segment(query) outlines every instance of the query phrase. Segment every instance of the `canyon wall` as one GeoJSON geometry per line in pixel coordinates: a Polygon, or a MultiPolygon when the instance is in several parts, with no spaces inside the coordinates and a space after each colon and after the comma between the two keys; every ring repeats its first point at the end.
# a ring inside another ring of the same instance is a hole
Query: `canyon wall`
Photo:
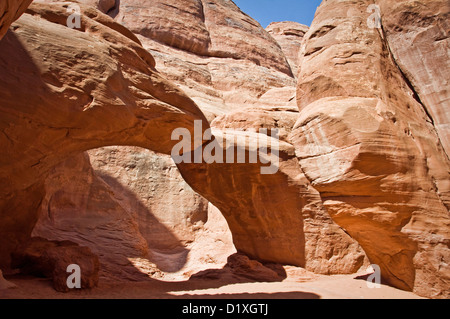
{"type": "Polygon", "coordinates": [[[288,22],[272,24],[265,30],[231,1],[220,0],[146,1],[78,1],[81,11],[81,28],[71,29],[65,24],[72,13],[68,2],[36,0],[19,20],[13,23],[29,3],[24,1],[1,7],[1,31],[5,35],[0,42],[0,143],[6,151],[0,161],[0,229],[3,241],[0,251],[0,268],[8,270],[10,253],[32,235],[57,240],[69,239],[86,246],[100,257],[102,277],[141,281],[143,277],[181,278],[212,266],[225,265],[228,256],[236,250],[262,262],[296,265],[321,274],[353,273],[371,263],[380,265],[385,283],[426,297],[448,298],[450,251],[450,190],[448,144],[448,73],[443,66],[448,64],[448,26],[449,4],[445,1],[323,1],[310,28],[288,22]],[[201,134],[212,127],[212,140],[191,141],[183,156],[215,146],[216,156],[232,149],[248,156],[258,151],[263,140],[271,143],[267,157],[251,163],[174,163],[169,155],[176,142],[171,138],[175,128],[186,128],[194,136],[194,120],[202,122],[201,134]],[[260,174],[270,160],[274,164],[275,174],[260,174]],[[272,138],[276,128],[280,139],[272,138]]]}

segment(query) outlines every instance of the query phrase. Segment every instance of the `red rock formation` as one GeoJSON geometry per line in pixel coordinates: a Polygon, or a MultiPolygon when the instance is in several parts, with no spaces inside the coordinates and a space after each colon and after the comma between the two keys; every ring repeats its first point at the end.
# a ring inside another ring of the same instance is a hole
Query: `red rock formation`
{"type": "Polygon", "coordinates": [[[418,102],[389,50],[389,42],[382,30],[368,27],[370,1],[326,1],[320,6],[313,24],[306,35],[302,55],[297,96],[300,115],[292,134],[301,167],[312,184],[320,193],[324,204],[332,218],[362,245],[372,263],[380,265],[384,279],[391,284],[402,289],[412,290],[423,296],[448,297],[449,273],[447,265],[450,256],[447,244],[450,237],[450,222],[447,202],[449,162],[439,141],[436,131],[422,105],[418,102]]]}
{"type": "Polygon", "coordinates": [[[398,66],[413,88],[415,93],[429,114],[430,120],[432,120],[446,153],[450,157],[450,73],[449,52],[449,35],[450,5],[448,1],[437,0],[427,1],[390,1],[384,0],[377,2],[381,9],[383,30],[388,41],[389,47],[398,66]]]}
{"type": "MultiPolygon", "coordinates": [[[[298,111],[294,106],[294,79],[276,69],[283,69],[270,61],[270,54],[276,55],[276,61],[285,61],[285,57],[274,40],[253,20],[238,10],[235,6],[218,1],[216,7],[209,3],[205,21],[220,19],[226,7],[229,24],[206,24],[211,38],[229,37],[229,53],[235,58],[208,53],[208,57],[201,56],[199,46],[180,39],[202,38],[187,32],[186,26],[194,22],[199,2],[191,1],[195,9],[185,11],[156,2],[150,4],[151,10],[146,11],[147,5],[132,6],[125,0],[119,8],[119,15],[115,18],[133,30],[147,47],[154,48],[153,54],[159,57],[158,69],[176,82],[186,84],[190,81],[196,81],[189,92],[200,91],[198,84],[210,86],[205,98],[209,104],[217,96],[222,96],[224,105],[217,109],[220,113],[229,112],[231,108],[246,106],[245,110],[236,111],[215,119],[214,126],[221,129],[238,129],[279,128],[282,141],[289,142],[287,138],[298,116],[298,111]],[[258,56],[269,56],[263,61],[241,44],[241,33],[247,38],[249,43],[256,43],[255,49],[258,56]],[[136,21],[131,13],[145,10],[142,21],[136,21]],[[197,76],[200,71],[215,79],[210,83],[197,76]],[[229,95],[226,91],[234,94],[241,89],[247,93],[242,97],[229,95]],[[230,77],[230,67],[237,78],[237,82],[230,77]],[[280,83],[273,79],[285,79],[280,83]],[[253,103],[259,107],[249,108],[253,103]],[[175,56],[178,61],[172,65],[175,56]],[[279,88],[284,83],[287,87],[279,88]],[[242,30],[241,25],[248,26],[242,30]],[[173,37],[168,39],[165,35],[173,37]]],[[[235,243],[240,251],[265,260],[301,265],[321,273],[351,273],[356,271],[364,264],[364,255],[359,246],[355,243],[327,217],[319,202],[305,208],[304,200],[296,194],[281,212],[271,211],[279,201],[278,197],[287,181],[291,179],[302,188],[310,188],[300,169],[294,165],[287,175],[282,175],[280,190],[276,192],[270,191],[270,179],[261,182],[258,176],[253,177],[267,190],[268,194],[245,199],[249,191],[246,184],[239,188],[240,195],[234,197],[233,179],[240,178],[246,179],[249,171],[259,175],[261,166],[255,165],[250,169],[242,164],[239,169],[227,171],[217,181],[225,180],[231,185],[227,195],[209,183],[203,185],[200,192],[215,203],[226,198],[240,198],[234,209],[220,204],[221,210],[226,210],[235,243]],[[241,225],[233,219],[236,214],[255,216],[262,215],[261,224],[270,224],[280,214],[280,222],[267,231],[261,231],[252,226],[241,225]],[[286,222],[296,226],[288,233],[283,225],[284,217],[286,222]],[[259,210],[262,206],[269,207],[266,218],[259,210]],[[270,238],[270,248],[263,244],[265,236],[270,238]],[[299,217],[292,217],[290,211],[296,211],[299,217]],[[308,207],[319,206],[316,211],[308,207]],[[303,227],[303,217],[307,222],[303,227]]],[[[176,197],[185,202],[192,200],[187,195],[186,199],[163,178],[145,178],[146,173],[135,167],[129,167],[131,153],[118,147],[116,151],[120,157],[120,163],[114,158],[110,157],[108,149],[96,151],[99,162],[103,162],[101,170],[96,164],[96,173],[109,172],[120,185],[133,192],[148,209],[160,220],[180,239],[192,236],[192,232],[179,229],[176,225],[189,217],[182,210],[162,200],[147,199],[152,189],[159,188],[174,202],[176,197]],[[130,178],[121,178],[124,174],[140,177],[131,183],[130,178]],[[119,169],[117,165],[126,165],[126,171],[119,169]],[[174,216],[169,223],[168,216],[174,216]]],[[[157,236],[150,221],[148,226],[140,223],[140,233],[146,237],[150,249],[160,249],[162,243],[169,247],[174,240],[168,240],[166,235],[157,236]]],[[[310,190],[311,202],[318,202],[317,192],[310,190]]],[[[154,164],[159,167],[167,167],[167,163],[156,159],[154,164]]],[[[126,198],[121,191],[112,189],[115,197],[126,198]]],[[[123,207],[135,207],[126,202],[123,207]]],[[[299,191],[293,187],[292,194],[299,191]]],[[[215,170],[209,174],[219,174],[215,170]]],[[[189,176],[193,172],[183,172],[189,176]]],[[[59,237],[63,229],[58,229],[59,237]]],[[[222,42],[217,40],[217,46],[222,42]]]]}
{"type": "MultiPolygon", "coordinates": [[[[369,27],[371,1],[324,1],[302,42],[297,100],[299,114],[293,107],[296,82],[287,60],[276,40],[231,2],[219,0],[153,1],[145,3],[129,0],[117,2],[85,0],[117,20],[82,5],[82,29],[67,29],[68,4],[33,5],[0,43],[0,134],[5,153],[0,162],[0,231],[6,239],[0,249],[0,266],[7,265],[9,252],[30,235],[39,211],[43,213],[34,234],[51,230],[55,236],[67,236],[69,213],[76,210],[81,218],[92,219],[96,235],[82,219],[74,223],[72,236],[88,241],[94,238],[105,248],[111,235],[120,246],[120,255],[132,255],[122,266],[136,265],[154,272],[146,254],[149,244],[172,249],[178,245],[156,222],[142,221],[142,212],[159,202],[148,200],[143,210],[121,186],[128,185],[140,201],[152,186],[160,185],[163,194],[170,196],[185,186],[178,177],[172,182],[160,183],[174,167],[167,157],[156,158],[152,165],[163,168],[160,177],[149,183],[132,181],[140,170],[129,166],[137,152],[120,149],[118,158],[108,155],[108,148],[92,152],[95,171],[84,157],[74,158],[56,167],[58,163],[85,150],[112,145],[135,145],[169,155],[175,142],[170,139],[173,128],[186,127],[193,133],[193,120],[202,120],[204,131],[211,124],[216,139],[248,138],[249,143],[238,142],[231,148],[254,152],[266,134],[251,132],[256,128],[281,129],[280,153],[267,156],[276,162],[276,174],[261,175],[262,162],[237,164],[203,163],[177,165],[184,179],[224,214],[230,227],[237,250],[260,260],[301,266],[319,273],[353,273],[365,263],[365,254],[349,234],[362,245],[371,262],[381,266],[383,278],[391,285],[429,297],[448,298],[450,221],[448,213],[450,193],[446,108],[448,75],[442,75],[435,61],[447,61],[445,25],[449,5],[433,0],[425,9],[418,2],[378,0],[383,20],[381,29],[369,27]],[[102,161],[120,158],[128,163],[102,165],[102,161]],[[127,223],[117,227],[116,223],[122,213],[127,223]],[[424,68],[412,68],[419,58],[424,68]],[[112,179],[98,174],[115,172],[112,179]],[[62,190],[69,179],[75,182],[62,190]]],[[[191,224],[175,227],[177,218],[204,222],[205,210],[173,211],[161,219],[186,241],[181,247],[202,235],[191,231],[191,224]]],[[[257,269],[260,265],[245,259],[229,266],[257,269]]],[[[179,200],[195,207],[198,198],[189,194],[179,200]]],[[[116,255],[104,250],[102,262],[116,255]]],[[[204,228],[208,243],[214,242],[204,228]]],[[[219,154],[228,148],[221,143],[219,154]]]]}
{"type": "MultiPolygon", "coordinates": [[[[216,128],[225,129],[280,128],[281,138],[288,142],[287,137],[298,115],[297,110],[293,108],[295,101],[295,79],[285,70],[290,68],[277,42],[252,19],[243,13],[231,2],[219,1],[185,1],[186,5],[167,6],[167,2],[154,1],[144,4],[129,0],[121,1],[118,14],[115,19],[135,32],[145,47],[149,49],[157,60],[157,69],[173,81],[192,97],[216,128]],[[132,12],[139,12],[140,20],[134,20],[132,12]]],[[[195,189],[213,203],[226,215],[237,249],[253,257],[276,262],[286,262],[298,265],[305,265],[304,231],[308,236],[306,253],[311,269],[324,273],[346,273],[356,271],[363,263],[364,255],[358,246],[351,241],[345,233],[325,217],[327,227],[320,229],[320,213],[309,219],[309,213],[304,217],[312,221],[303,230],[302,219],[291,222],[297,226],[288,237],[281,223],[266,231],[260,231],[251,226],[240,225],[233,215],[250,216],[250,220],[266,215],[260,211],[263,206],[267,207],[267,217],[261,217],[261,224],[270,224],[275,219],[274,215],[286,216],[286,221],[292,219],[288,211],[302,212],[304,204],[302,198],[292,198],[281,212],[268,212],[279,203],[277,196],[284,191],[270,191],[270,179],[261,181],[259,176],[245,177],[251,172],[258,175],[261,167],[255,164],[251,167],[243,165],[233,170],[229,164],[230,170],[226,169],[221,173],[214,169],[208,175],[220,174],[221,178],[214,178],[195,189]],[[255,180],[255,185],[261,184],[267,191],[264,196],[252,196],[247,182],[240,187],[232,180],[240,179],[255,180]],[[240,198],[233,208],[220,203],[235,201],[240,198]],[[271,238],[269,247],[262,244],[262,238],[271,238]],[[320,248],[314,249],[314,243],[321,242],[320,248]],[[227,191],[220,190],[219,185],[226,187],[227,191]],[[285,257],[288,250],[291,257],[285,257]]],[[[294,179],[303,175],[297,166],[292,169],[294,179]]],[[[192,183],[190,179],[197,171],[190,172],[185,169],[182,173],[192,183]]],[[[304,186],[305,179],[299,178],[297,184],[304,186]]]]}
{"type": "MultiPolygon", "coordinates": [[[[301,266],[313,271],[326,274],[355,272],[363,266],[365,255],[357,244],[332,222],[323,209],[319,194],[309,183],[302,172],[294,153],[294,148],[290,143],[279,141],[279,155],[272,154],[270,158],[277,171],[273,174],[261,175],[261,168],[265,166],[262,161],[252,164],[248,163],[244,164],[233,163],[193,164],[182,163],[178,165],[184,179],[197,191],[213,203],[225,216],[233,235],[233,241],[237,250],[255,259],[283,264],[301,266]]],[[[225,152],[233,139],[236,144],[234,153],[243,152],[247,159],[267,137],[262,134],[252,133],[250,125],[247,132],[227,130],[212,130],[219,141],[218,153],[225,152]]]]}
{"type": "Polygon", "coordinates": [[[309,27],[295,22],[286,21],[284,22],[275,22],[270,24],[265,30],[270,34],[277,40],[287,58],[292,70],[294,75],[297,76],[298,72],[298,63],[300,50],[303,38],[309,27]]]}
{"type": "Polygon", "coordinates": [[[295,80],[285,56],[276,41],[254,20],[242,12],[233,2],[220,0],[210,1],[191,0],[177,1],[151,1],[121,0],[115,20],[133,31],[156,59],[157,69],[169,79],[180,86],[199,106],[209,120],[235,109],[238,110],[251,105],[259,106],[268,105],[278,106],[286,104],[286,100],[276,99],[261,100],[262,96],[269,91],[290,89],[290,98],[295,95],[295,80]],[[141,19],[134,19],[137,14],[141,19]]]}
{"type": "Polygon", "coordinates": [[[11,23],[18,19],[23,13],[33,0],[5,0],[0,3],[0,41],[6,33],[11,23]]]}
{"type": "MultiPolygon", "coordinates": [[[[140,233],[137,221],[131,210],[127,210],[118,198],[114,197],[110,187],[98,176],[94,172],[87,155],[78,155],[70,158],[53,169],[45,182],[45,195],[39,209],[39,219],[33,230],[32,236],[61,241],[68,240],[90,248],[93,252],[99,256],[101,264],[101,276],[117,280],[125,278],[130,279],[142,278],[127,258],[148,257],[148,249],[147,242],[140,233]]],[[[136,198],[129,194],[130,200],[136,198]]]]}
{"type": "Polygon", "coordinates": [[[33,5],[24,16],[12,25],[13,31],[0,41],[0,82],[1,86],[0,105],[2,116],[0,120],[0,144],[4,146],[4,155],[0,162],[0,196],[1,232],[7,237],[1,247],[0,265],[7,264],[9,252],[19,241],[29,236],[36,220],[37,209],[43,197],[43,180],[50,169],[66,158],[81,151],[108,145],[135,145],[169,154],[176,142],[171,140],[171,133],[175,128],[184,127],[193,131],[193,120],[202,120],[204,129],[208,127],[208,123],[193,101],[159,74],[155,69],[153,57],[137,43],[135,37],[126,35],[131,33],[108,17],[89,7],[83,7],[82,30],[70,29],[65,25],[68,16],[67,5],[33,5]]]}
{"type": "Polygon", "coordinates": [[[3,274],[3,273],[0,269],[0,290],[16,288],[17,286],[14,284],[4,279],[3,274]]]}

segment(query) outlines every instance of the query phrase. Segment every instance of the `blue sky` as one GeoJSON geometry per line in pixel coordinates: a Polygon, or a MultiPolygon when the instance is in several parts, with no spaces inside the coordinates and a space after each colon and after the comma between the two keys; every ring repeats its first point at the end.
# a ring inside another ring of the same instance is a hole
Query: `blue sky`
{"type": "Polygon", "coordinates": [[[323,0],[233,0],[235,4],[239,6],[241,10],[249,15],[256,20],[265,28],[272,22],[285,21],[295,21],[310,26],[317,8],[323,0]]]}

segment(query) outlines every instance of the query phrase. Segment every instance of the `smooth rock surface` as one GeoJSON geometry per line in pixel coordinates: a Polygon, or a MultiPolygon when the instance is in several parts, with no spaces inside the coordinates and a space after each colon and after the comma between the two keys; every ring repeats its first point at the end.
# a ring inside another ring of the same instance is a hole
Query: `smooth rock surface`
{"type": "Polygon", "coordinates": [[[13,283],[8,281],[3,277],[3,273],[0,269],[0,290],[10,289],[18,287],[13,283]]]}
{"type": "Polygon", "coordinates": [[[297,76],[298,72],[298,65],[299,55],[303,38],[309,27],[296,22],[286,21],[281,22],[274,22],[269,25],[265,30],[275,38],[282,49],[284,53],[287,58],[292,70],[294,75],[297,76]]]}
{"type": "Polygon", "coordinates": [[[258,154],[257,162],[238,163],[236,155],[234,163],[219,162],[208,164],[204,162],[200,164],[180,163],[178,166],[184,179],[199,193],[209,200],[223,213],[229,225],[237,251],[245,254],[254,259],[275,263],[300,266],[312,271],[326,274],[355,272],[365,264],[365,255],[361,248],[336,225],[327,215],[322,206],[319,194],[310,184],[304,175],[295,156],[294,148],[291,144],[271,138],[264,134],[247,131],[239,131],[214,129],[213,133],[216,138],[216,154],[224,152],[224,159],[232,147],[225,146],[235,142],[234,154],[243,154],[248,159],[258,154]],[[264,145],[269,145],[269,156],[264,155],[264,150],[257,150],[264,145]],[[269,165],[270,160],[272,174],[261,174],[269,165]]]}
{"type": "Polygon", "coordinates": [[[20,17],[33,0],[5,0],[0,3],[0,41],[7,32],[10,25],[16,20],[20,17]]]}
{"type": "Polygon", "coordinates": [[[232,1],[216,0],[212,1],[196,0],[143,2],[135,0],[122,0],[115,20],[133,31],[157,61],[157,69],[169,79],[180,86],[199,106],[210,121],[219,115],[253,105],[257,106],[268,105],[280,106],[285,104],[286,100],[259,100],[269,90],[291,89],[291,98],[295,95],[295,80],[290,66],[278,43],[253,19],[241,11],[232,1]]]}
{"type": "Polygon", "coordinates": [[[301,168],[313,186],[319,191],[325,207],[335,222],[342,227],[361,244],[371,262],[381,267],[383,279],[393,286],[412,291],[424,296],[444,298],[448,297],[450,251],[447,246],[450,239],[450,220],[448,212],[449,172],[449,163],[433,124],[398,67],[389,49],[389,43],[381,29],[371,28],[368,22],[370,1],[326,1],[320,6],[303,45],[297,97],[300,115],[291,136],[301,168]]]}

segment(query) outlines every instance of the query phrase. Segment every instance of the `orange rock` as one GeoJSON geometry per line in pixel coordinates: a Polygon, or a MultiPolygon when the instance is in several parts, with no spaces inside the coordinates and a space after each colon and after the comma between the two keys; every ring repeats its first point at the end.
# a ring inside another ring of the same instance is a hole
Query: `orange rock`
{"type": "Polygon", "coordinates": [[[413,291],[423,296],[448,298],[450,252],[446,244],[450,237],[450,219],[448,213],[449,161],[441,145],[436,130],[412,88],[405,79],[389,49],[390,42],[381,29],[370,28],[367,23],[370,1],[326,1],[320,6],[313,23],[305,38],[302,54],[297,97],[300,111],[300,116],[291,136],[301,168],[314,187],[320,192],[324,205],[335,222],[341,226],[360,243],[371,261],[381,267],[383,278],[393,286],[413,291]]]}
{"type": "Polygon", "coordinates": [[[399,68],[407,80],[414,89],[416,95],[428,113],[440,138],[442,144],[448,156],[450,156],[450,72],[445,71],[450,69],[449,54],[449,33],[450,5],[448,1],[442,0],[418,1],[413,4],[409,1],[395,1],[383,0],[378,2],[382,16],[383,26],[390,48],[399,68]]]}
{"type": "Polygon", "coordinates": [[[135,0],[122,0],[115,20],[130,29],[139,37],[144,47],[150,51],[157,61],[157,69],[167,78],[180,86],[199,106],[210,122],[217,116],[252,105],[258,106],[284,104],[282,100],[261,100],[262,96],[270,90],[290,88],[294,93],[296,83],[291,69],[283,52],[276,41],[253,19],[241,11],[233,2],[220,0],[208,1],[201,0],[159,1],[144,2],[135,0]],[[136,19],[137,14],[141,19],[136,19]]]}
{"type": "MultiPolygon", "coordinates": [[[[270,158],[277,171],[273,174],[261,175],[261,168],[269,166],[259,160],[255,163],[230,163],[194,164],[182,163],[178,165],[182,175],[189,184],[218,208],[226,218],[233,236],[233,241],[238,251],[258,260],[289,265],[297,265],[319,273],[330,274],[355,272],[363,266],[365,254],[356,243],[343,232],[327,215],[323,208],[319,194],[310,184],[302,172],[294,153],[294,146],[280,140],[278,155],[272,154],[270,158]]],[[[220,141],[217,152],[227,152],[225,145],[235,141],[234,153],[244,152],[247,159],[267,137],[262,134],[251,132],[251,126],[248,132],[213,129],[214,136],[220,141]]]]}
{"type": "Polygon", "coordinates": [[[0,41],[7,32],[10,25],[16,20],[20,17],[33,0],[5,0],[0,3],[0,41]]]}
{"type": "Polygon", "coordinates": [[[270,24],[266,29],[277,41],[281,47],[288,60],[294,75],[297,76],[298,72],[298,65],[299,55],[303,38],[309,27],[296,22],[285,21],[283,22],[275,22],[270,24]]]}

